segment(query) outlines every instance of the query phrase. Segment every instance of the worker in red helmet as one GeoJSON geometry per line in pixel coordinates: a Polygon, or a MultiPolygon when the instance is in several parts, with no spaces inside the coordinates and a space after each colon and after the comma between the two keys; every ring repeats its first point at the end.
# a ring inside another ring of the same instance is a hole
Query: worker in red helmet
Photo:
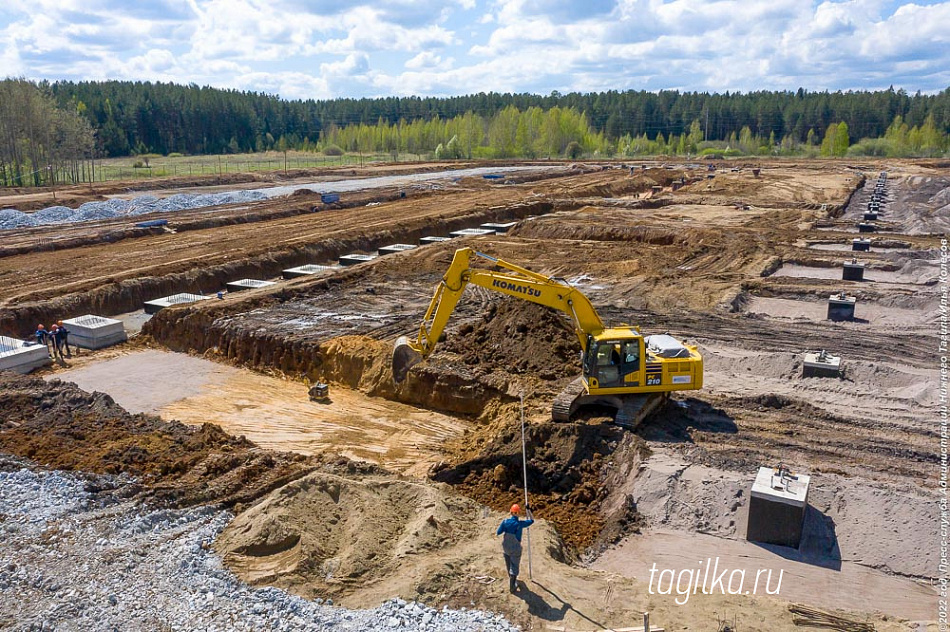
{"type": "Polygon", "coordinates": [[[518,588],[517,580],[522,552],[521,538],[523,529],[531,526],[534,522],[530,507],[526,507],[527,520],[521,520],[518,516],[521,510],[519,504],[513,504],[510,511],[511,515],[502,521],[496,532],[496,535],[503,535],[502,544],[503,554],[509,578],[509,590],[514,593],[518,588]]]}

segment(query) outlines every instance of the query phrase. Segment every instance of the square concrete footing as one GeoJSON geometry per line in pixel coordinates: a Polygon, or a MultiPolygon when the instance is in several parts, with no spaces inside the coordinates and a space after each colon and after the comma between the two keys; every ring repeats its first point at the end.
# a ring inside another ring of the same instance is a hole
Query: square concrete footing
{"type": "Polygon", "coordinates": [[[871,239],[865,239],[857,238],[852,240],[852,251],[870,251],[871,243],[871,239]]]}
{"type": "Polygon", "coordinates": [[[399,243],[378,248],[378,255],[383,256],[411,250],[418,247],[415,245],[399,243]]]}
{"type": "Polygon", "coordinates": [[[842,280],[858,281],[862,281],[864,278],[865,264],[855,261],[843,263],[842,280]]]}
{"type": "Polygon", "coordinates": [[[372,254],[366,254],[352,253],[350,254],[339,256],[339,265],[346,267],[370,261],[378,257],[378,255],[372,254]]]}
{"type": "Polygon", "coordinates": [[[122,321],[95,315],[89,314],[62,321],[69,331],[68,341],[71,345],[87,349],[100,349],[124,342],[128,339],[122,321]]]}
{"type": "Polygon", "coordinates": [[[854,320],[854,315],[856,303],[856,297],[847,296],[843,294],[834,294],[829,297],[828,302],[827,319],[834,321],[849,321],[854,320]]]}
{"type": "Polygon", "coordinates": [[[441,243],[445,241],[450,241],[453,237],[435,236],[425,236],[419,239],[419,245],[427,245],[432,244],[441,243]]]}
{"type": "Polygon", "coordinates": [[[877,228],[878,227],[874,224],[862,222],[857,225],[859,233],[867,233],[876,232],[877,228]]]}
{"type": "Polygon", "coordinates": [[[243,279],[226,283],[226,289],[230,292],[234,292],[271,286],[276,284],[275,282],[255,279],[243,279]]]}
{"type": "Polygon", "coordinates": [[[747,533],[747,540],[796,548],[800,545],[807,502],[808,489],[811,478],[807,475],[794,473],[780,466],[777,470],[770,467],[760,467],[753,484],[750,500],[747,533]]]}
{"type": "Polygon", "coordinates": [[[147,314],[154,314],[166,307],[202,301],[210,299],[212,297],[195,294],[187,293],[180,293],[144,302],[144,309],[147,314]]]}
{"type": "Polygon", "coordinates": [[[876,221],[879,217],[879,213],[876,211],[870,211],[863,213],[863,219],[866,221],[876,221]]]}
{"type": "Polygon", "coordinates": [[[833,356],[823,351],[810,353],[804,353],[803,370],[803,377],[840,377],[841,369],[841,358],[837,356],[833,356]]]}
{"type": "Polygon", "coordinates": [[[334,265],[324,265],[308,264],[303,266],[282,270],[282,278],[286,279],[290,279],[314,275],[319,273],[336,271],[340,269],[340,266],[334,265]]]}
{"type": "Polygon", "coordinates": [[[462,229],[450,232],[451,237],[464,237],[475,236],[494,235],[496,231],[482,228],[468,228],[466,229],[462,229]]]}
{"type": "Polygon", "coordinates": [[[51,363],[48,347],[33,342],[29,342],[5,336],[0,336],[0,370],[7,370],[22,374],[26,374],[36,369],[51,363]]]}

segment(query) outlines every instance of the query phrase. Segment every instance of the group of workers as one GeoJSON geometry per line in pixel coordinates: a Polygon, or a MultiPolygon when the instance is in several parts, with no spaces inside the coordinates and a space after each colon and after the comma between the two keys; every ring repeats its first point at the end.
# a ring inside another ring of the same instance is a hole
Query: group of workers
{"type": "Polygon", "coordinates": [[[47,347],[51,358],[59,357],[61,359],[72,356],[71,350],[68,341],[69,330],[65,326],[62,321],[58,321],[47,330],[43,324],[38,325],[35,335],[37,344],[43,345],[47,347]]]}

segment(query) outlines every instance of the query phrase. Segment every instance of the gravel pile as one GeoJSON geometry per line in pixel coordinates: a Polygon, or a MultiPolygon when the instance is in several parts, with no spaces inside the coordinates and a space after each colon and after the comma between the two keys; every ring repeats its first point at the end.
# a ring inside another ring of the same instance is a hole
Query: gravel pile
{"type": "Polygon", "coordinates": [[[14,209],[0,209],[0,230],[31,227],[54,224],[100,220],[126,216],[133,216],[158,212],[173,212],[228,204],[252,202],[267,199],[267,195],[259,191],[233,191],[210,194],[177,194],[164,198],[158,198],[153,195],[142,195],[131,200],[115,199],[83,203],[77,210],[62,206],[49,207],[31,214],[24,213],[14,209]]]}
{"type": "Polygon", "coordinates": [[[506,631],[515,629],[502,616],[475,610],[438,610],[396,598],[372,610],[348,610],[317,599],[312,602],[274,588],[254,588],[244,584],[223,567],[220,558],[211,550],[211,542],[233,517],[227,512],[209,506],[183,510],[149,509],[137,501],[121,498],[131,487],[128,480],[112,478],[82,478],[63,472],[37,472],[19,467],[6,458],[0,480],[0,628],[16,630],[345,630],[506,631]]]}

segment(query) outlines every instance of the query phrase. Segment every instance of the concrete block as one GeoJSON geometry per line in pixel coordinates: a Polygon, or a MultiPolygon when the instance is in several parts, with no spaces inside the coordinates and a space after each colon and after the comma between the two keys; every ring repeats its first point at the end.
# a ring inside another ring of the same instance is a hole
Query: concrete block
{"type": "Polygon", "coordinates": [[[303,266],[282,270],[282,278],[286,279],[290,279],[313,275],[325,272],[330,272],[341,269],[339,265],[322,265],[308,264],[303,266]]]}
{"type": "Polygon", "coordinates": [[[480,228],[468,228],[466,229],[462,229],[450,232],[451,237],[466,237],[475,236],[494,235],[496,231],[480,228]]]}
{"type": "Polygon", "coordinates": [[[857,238],[852,240],[852,251],[869,251],[871,246],[871,241],[872,240],[868,239],[857,238]]]}
{"type": "Polygon", "coordinates": [[[372,260],[378,257],[378,255],[372,254],[366,254],[352,253],[350,254],[339,256],[339,264],[345,267],[367,262],[372,260]]]}
{"type": "Polygon", "coordinates": [[[207,300],[213,297],[187,293],[181,293],[144,302],[144,309],[147,314],[154,314],[166,307],[183,304],[207,300]]]}
{"type": "Polygon", "coordinates": [[[857,224],[858,229],[860,233],[867,233],[876,232],[877,226],[872,223],[868,223],[862,222],[857,224]]]}
{"type": "Polygon", "coordinates": [[[800,544],[805,514],[810,476],[793,473],[781,467],[777,469],[769,467],[760,467],[752,487],[750,500],[747,533],[747,540],[752,541],[798,548],[800,544]]]}
{"type": "Polygon", "coordinates": [[[275,282],[255,279],[242,279],[240,280],[226,283],[227,291],[234,292],[251,289],[255,289],[275,285],[275,282]]]}
{"type": "Polygon", "coordinates": [[[854,315],[856,303],[856,298],[840,294],[834,294],[829,297],[828,302],[827,319],[834,321],[849,321],[854,319],[854,315]]]}
{"type": "Polygon", "coordinates": [[[840,377],[841,369],[841,358],[837,356],[833,356],[823,351],[812,353],[805,353],[803,363],[803,377],[840,377]]]}
{"type": "Polygon", "coordinates": [[[410,250],[417,248],[417,246],[408,244],[397,243],[379,248],[378,251],[378,255],[382,256],[410,250]]]}
{"type": "Polygon", "coordinates": [[[445,241],[449,241],[453,238],[449,237],[437,236],[425,236],[419,239],[420,245],[426,245],[444,242],[445,241]]]}
{"type": "Polygon", "coordinates": [[[127,341],[127,335],[122,321],[95,315],[89,314],[62,321],[69,331],[69,344],[86,349],[100,349],[127,341]]]}
{"type": "Polygon", "coordinates": [[[5,336],[0,336],[0,371],[7,370],[22,374],[26,374],[36,369],[51,363],[48,349],[45,345],[41,345],[34,342],[29,342],[5,336]]]}
{"type": "Polygon", "coordinates": [[[506,233],[512,228],[517,225],[518,222],[514,221],[513,222],[501,223],[485,223],[480,225],[481,229],[491,230],[497,234],[501,234],[506,233]]]}
{"type": "Polygon", "coordinates": [[[851,262],[847,262],[843,264],[842,280],[858,281],[862,281],[864,278],[865,264],[854,260],[851,262]]]}

